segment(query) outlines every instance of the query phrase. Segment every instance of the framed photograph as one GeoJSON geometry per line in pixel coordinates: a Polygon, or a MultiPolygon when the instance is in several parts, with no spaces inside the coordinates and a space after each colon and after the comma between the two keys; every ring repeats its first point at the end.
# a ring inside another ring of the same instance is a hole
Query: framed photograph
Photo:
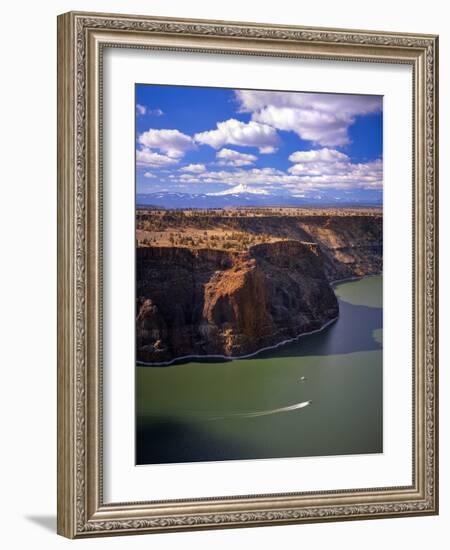
{"type": "Polygon", "coordinates": [[[437,514],[438,508],[437,252],[438,38],[427,35],[71,12],[58,17],[58,533],[71,538],[169,531],[437,514]]]}

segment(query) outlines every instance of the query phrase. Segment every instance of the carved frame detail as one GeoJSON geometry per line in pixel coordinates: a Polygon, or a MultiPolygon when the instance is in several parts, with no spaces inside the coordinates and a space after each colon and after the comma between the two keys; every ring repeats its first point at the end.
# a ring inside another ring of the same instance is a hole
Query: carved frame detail
{"type": "Polygon", "coordinates": [[[408,515],[436,514],[438,509],[437,462],[437,194],[437,36],[431,36],[211,21],[203,21],[70,12],[58,17],[58,414],[58,533],[69,537],[223,527],[233,527],[408,515]],[[413,420],[414,461],[413,486],[326,492],[157,502],[108,504],[102,503],[101,368],[101,127],[100,91],[101,85],[101,51],[105,47],[135,47],[187,51],[354,60],[372,62],[407,63],[413,65],[414,115],[414,264],[415,268],[414,387],[415,416],[413,420]]]}

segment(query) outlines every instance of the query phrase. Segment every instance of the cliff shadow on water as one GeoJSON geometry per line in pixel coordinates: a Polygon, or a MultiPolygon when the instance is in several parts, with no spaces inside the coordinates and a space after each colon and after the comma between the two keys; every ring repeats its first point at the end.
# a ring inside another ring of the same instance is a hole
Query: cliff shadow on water
{"type": "Polygon", "coordinates": [[[382,345],[374,336],[374,331],[382,329],[383,313],[381,308],[368,307],[363,305],[356,305],[339,301],[339,318],[334,322],[320,331],[313,334],[301,335],[294,341],[278,347],[260,352],[257,357],[264,358],[287,357],[294,355],[299,357],[304,356],[323,356],[352,353],[362,351],[373,351],[382,349],[382,345]]]}

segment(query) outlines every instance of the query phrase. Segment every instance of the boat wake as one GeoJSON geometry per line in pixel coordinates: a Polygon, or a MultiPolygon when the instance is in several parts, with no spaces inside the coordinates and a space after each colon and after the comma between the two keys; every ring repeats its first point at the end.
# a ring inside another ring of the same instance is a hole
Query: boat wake
{"type": "MultiPolygon", "coordinates": [[[[248,411],[234,412],[216,411],[212,412],[199,410],[193,410],[177,411],[177,417],[192,422],[207,422],[217,420],[230,420],[242,418],[256,418],[260,416],[269,416],[273,414],[278,414],[295,411],[299,409],[303,409],[311,405],[312,401],[303,401],[299,403],[295,403],[286,407],[278,407],[275,409],[269,409],[258,411],[248,411]]],[[[161,423],[170,422],[173,420],[169,418],[160,418],[160,415],[156,413],[145,415],[149,418],[158,419],[161,423]]]]}
{"type": "MultiPolygon", "coordinates": [[[[181,416],[185,419],[191,421],[208,421],[232,419],[247,418],[253,418],[272,415],[289,412],[304,408],[310,405],[313,401],[309,400],[282,407],[264,410],[254,411],[230,412],[224,412],[208,413],[208,411],[203,411],[199,410],[195,411],[181,411],[177,413],[177,416],[181,416]]],[[[155,417],[159,415],[155,414],[150,416],[155,417]]]]}
{"type": "Polygon", "coordinates": [[[225,415],[209,418],[214,419],[241,418],[250,418],[263,416],[267,416],[280,413],[289,412],[303,408],[308,406],[313,402],[310,400],[298,403],[284,407],[277,408],[259,411],[244,412],[236,413],[232,413],[225,415]]]}

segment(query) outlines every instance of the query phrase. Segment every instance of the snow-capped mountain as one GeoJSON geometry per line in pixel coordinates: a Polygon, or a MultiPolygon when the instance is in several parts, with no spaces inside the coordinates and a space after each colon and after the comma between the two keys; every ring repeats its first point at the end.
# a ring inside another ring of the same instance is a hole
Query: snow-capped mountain
{"type": "Polygon", "coordinates": [[[260,187],[252,187],[243,183],[237,185],[219,192],[211,193],[207,193],[207,196],[218,196],[237,195],[248,194],[265,195],[269,195],[269,192],[267,190],[260,187]]]}

